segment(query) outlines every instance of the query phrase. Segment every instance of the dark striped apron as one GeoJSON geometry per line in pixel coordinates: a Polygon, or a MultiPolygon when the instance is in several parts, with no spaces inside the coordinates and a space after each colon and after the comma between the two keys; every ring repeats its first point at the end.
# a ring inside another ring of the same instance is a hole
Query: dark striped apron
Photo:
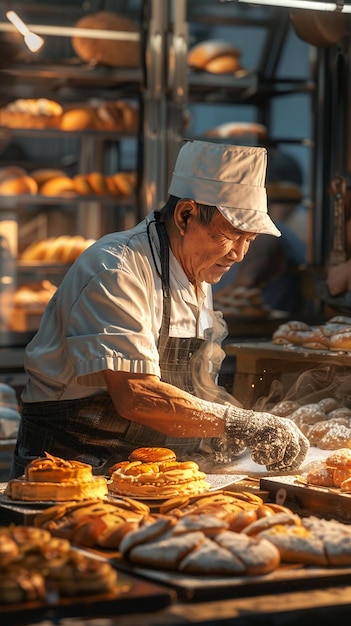
{"type": "MultiPolygon", "coordinates": [[[[53,455],[68,459],[75,459],[92,465],[94,474],[105,474],[108,468],[115,463],[127,459],[133,449],[146,446],[169,447],[175,451],[178,460],[189,459],[197,460],[200,466],[206,470],[212,454],[211,444],[216,441],[195,438],[171,437],[151,428],[124,418],[117,411],[109,394],[99,394],[80,399],[53,401],[23,404],[17,443],[15,451],[11,477],[22,475],[25,467],[31,460],[48,452],[53,455]]],[[[160,242],[161,279],[163,291],[163,316],[159,335],[158,348],[160,362],[161,380],[193,394],[193,377],[196,371],[192,369],[192,359],[205,343],[203,339],[191,337],[187,338],[174,338],[169,336],[171,309],[171,300],[169,274],[169,242],[164,224],[158,220],[160,214],[156,212],[156,227],[160,242]]]]}

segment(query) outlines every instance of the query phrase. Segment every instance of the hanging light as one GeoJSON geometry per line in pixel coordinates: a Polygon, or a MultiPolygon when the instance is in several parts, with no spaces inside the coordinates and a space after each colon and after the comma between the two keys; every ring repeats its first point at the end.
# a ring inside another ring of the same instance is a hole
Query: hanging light
{"type": "Polygon", "coordinates": [[[285,8],[313,10],[325,12],[351,13],[351,5],[345,5],[344,0],[338,0],[335,2],[331,2],[319,0],[237,0],[235,2],[258,5],[265,5],[285,8]]]}
{"type": "Polygon", "coordinates": [[[25,23],[21,19],[15,11],[9,11],[5,14],[8,19],[23,36],[25,42],[27,46],[31,52],[35,52],[39,50],[44,44],[44,40],[40,36],[29,30],[25,23]]]}

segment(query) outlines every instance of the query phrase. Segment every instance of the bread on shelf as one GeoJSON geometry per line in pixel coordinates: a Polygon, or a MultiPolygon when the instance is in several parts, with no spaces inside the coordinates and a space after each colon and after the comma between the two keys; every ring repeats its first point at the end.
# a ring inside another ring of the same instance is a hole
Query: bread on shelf
{"type": "Polygon", "coordinates": [[[240,50],[228,42],[214,39],[200,42],[194,45],[188,52],[187,61],[188,65],[193,69],[205,71],[216,74],[233,73],[242,69],[240,61],[240,50]]]}
{"type": "Polygon", "coordinates": [[[104,131],[108,130],[121,133],[132,134],[137,132],[139,112],[137,104],[123,99],[105,100],[98,99],[91,102],[62,105],[55,101],[37,98],[16,100],[0,108],[0,126],[17,129],[31,129],[36,130],[55,129],[67,132],[76,132],[89,130],[96,131],[104,131]]]}
{"type": "Polygon", "coordinates": [[[13,167],[9,166],[9,167],[0,168],[0,195],[10,196],[13,195],[35,195],[38,191],[38,185],[34,178],[28,174],[25,170],[19,167],[13,167]]]}
{"type": "Polygon", "coordinates": [[[66,235],[62,235],[57,237],[50,237],[32,243],[24,250],[20,256],[21,261],[27,262],[36,261],[66,263],[71,263],[88,247],[96,240],[88,238],[79,235],[72,236],[66,235]]]}
{"type": "MultiPolygon", "coordinates": [[[[80,59],[92,65],[101,64],[114,67],[138,67],[140,63],[140,46],[138,37],[132,40],[124,39],[94,38],[84,37],[79,35],[72,37],[72,45],[75,52],[80,59]]],[[[113,31],[136,34],[137,35],[140,31],[139,27],[129,18],[110,11],[100,11],[82,16],[76,24],[76,28],[113,31]]]]}
{"type": "Polygon", "coordinates": [[[30,99],[21,98],[9,103],[0,109],[0,125],[5,127],[31,129],[58,128],[60,123],[63,110],[61,105],[57,102],[53,100],[44,98],[28,98],[30,99]]]}

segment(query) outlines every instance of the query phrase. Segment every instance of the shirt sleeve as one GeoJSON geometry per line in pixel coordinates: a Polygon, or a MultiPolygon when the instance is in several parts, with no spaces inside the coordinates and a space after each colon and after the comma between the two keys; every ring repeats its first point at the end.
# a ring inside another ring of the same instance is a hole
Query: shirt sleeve
{"type": "Polygon", "coordinates": [[[111,370],[160,375],[159,358],[156,344],[158,332],[155,316],[158,308],[154,281],[152,273],[143,261],[141,256],[136,255],[128,258],[116,269],[103,268],[98,274],[93,276],[80,294],[72,308],[69,319],[69,331],[66,339],[67,349],[74,366],[79,384],[95,386],[102,381],[101,372],[107,369],[111,370]]]}

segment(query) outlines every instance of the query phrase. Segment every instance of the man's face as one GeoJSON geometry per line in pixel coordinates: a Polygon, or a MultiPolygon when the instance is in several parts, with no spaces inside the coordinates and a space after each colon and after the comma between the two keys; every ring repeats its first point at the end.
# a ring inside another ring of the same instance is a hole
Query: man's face
{"type": "Polygon", "coordinates": [[[218,283],[224,273],[228,271],[233,264],[242,260],[246,254],[252,241],[256,238],[256,234],[235,229],[217,210],[209,225],[201,224],[197,218],[198,208],[195,204],[195,210],[187,219],[180,250],[180,261],[187,275],[190,280],[204,281],[211,284],[218,283]]]}

